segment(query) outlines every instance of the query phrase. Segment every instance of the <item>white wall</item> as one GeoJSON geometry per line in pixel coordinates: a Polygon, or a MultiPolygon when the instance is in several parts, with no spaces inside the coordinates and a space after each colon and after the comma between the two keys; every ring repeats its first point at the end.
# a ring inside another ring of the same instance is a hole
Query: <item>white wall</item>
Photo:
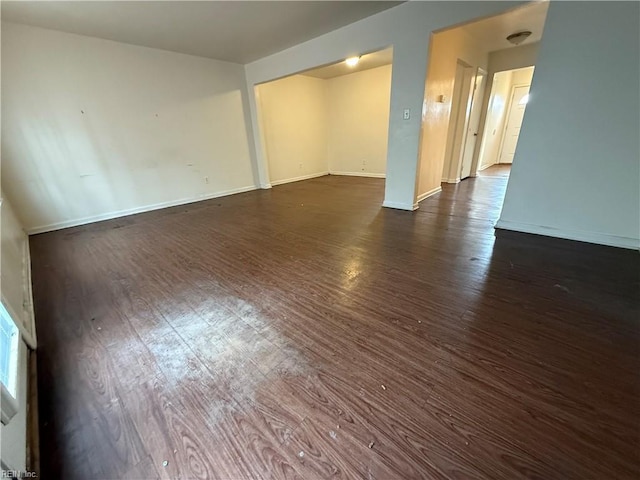
{"type": "Polygon", "coordinates": [[[273,185],[328,174],[327,155],[328,132],[327,89],[326,80],[300,75],[285,78],[256,87],[260,105],[261,123],[264,144],[268,161],[270,179],[273,185]]]}
{"type": "Polygon", "coordinates": [[[490,73],[523,68],[535,65],[539,52],[540,46],[540,42],[534,42],[536,43],[526,44],[501,50],[490,52],[489,57],[489,69],[490,73]]]}
{"type": "Polygon", "coordinates": [[[243,100],[246,85],[241,65],[15,24],[2,24],[2,134],[3,184],[29,231],[47,230],[248,189],[255,187],[243,100]]]}
{"type": "Polygon", "coordinates": [[[386,169],[391,79],[392,65],[388,65],[327,80],[328,94],[328,157],[329,171],[333,174],[343,174],[384,177],[386,169]]]}
{"type": "Polygon", "coordinates": [[[443,178],[443,169],[449,171],[450,159],[454,144],[453,134],[455,129],[450,126],[457,61],[460,60],[472,67],[480,67],[487,71],[488,53],[481,48],[479,43],[461,28],[456,28],[432,35],[425,91],[425,114],[422,124],[422,133],[420,157],[420,171],[418,183],[419,198],[438,189],[443,178]],[[440,104],[437,98],[443,94],[446,100],[440,104]]]}
{"type": "Polygon", "coordinates": [[[551,2],[548,14],[528,104],[509,181],[503,210],[497,227],[638,249],[640,245],[640,147],[638,142],[640,101],[638,59],[640,55],[640,4],[633,2],[551,2]]]}
{"type": "Polygon", "coordinates": [[[375,51],[392,46],[394,51],[388,136],[387,171],[385,186],[385,206],[410,210],[415,208],[421,116],[426,74],[428,39],[432,31],[483,16],[501,13],[524,2],[488,2],[408,2],[252,63],[245,66],[248,86],[252,125],[261,185],[268,188],[269,180],[258,128],[258,116],[253,87],[258,84],[322,65],[334,63],[353,55],[375,51]],[[409,108],[412,113],[410,120],[404,120],[402,115],[405,108],[409,108]]]}

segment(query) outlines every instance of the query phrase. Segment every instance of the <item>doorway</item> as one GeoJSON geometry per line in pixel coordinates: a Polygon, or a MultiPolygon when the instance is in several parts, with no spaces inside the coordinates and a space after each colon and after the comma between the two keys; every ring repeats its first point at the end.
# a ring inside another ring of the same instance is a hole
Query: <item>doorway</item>
{"type": "Polygon", "coordinates": [[[271,185],[275,186],[329,175],[367,177],[384,179],[386,175],[387,148],[393,51],[392,47],[316,68],[255,86],[260,134],[271,185]]]}
{"type": "Polygon", "coordinates": [[[497,164],[512,165],[516,151],[519,135],[529,98],[529,92],[534,71],[534,66],[497,72],[493,77],[478,160],[478,172],[497,164]]]}
{"type": "Polygon", "coordinates": [[[471,66],[458,59],[456,68],[449,133],[451,138],[444,164],[442,173],[443,181],[450,183],[456,183],[471,176],[472,166],[482,108],[482,101],[486,76],[486,72],[481,68],[471,66]]]}
{"type": "MultiPolygon", "coordinates": [[[[498,96],[493,95],[491,106],[488,99],[493,92],[495,73],[514,69],[530,68],[536,61],[549,2],[533,2],[528,5],[503,14],[435,32],[431,35],[428,53],[428,64],[423,103],[418,175],[416,185],[416,202],[420,202],[449,188],[446,184],[473,183],[466,178],[476,177],[481,170],[499,162],[507,119],[515,73],[510,73],[507,81],[501,82],[507,89],[498,96]],[[509,41],[510,35],[521,30],[532,33],[522,42],[509,41]],[[487,111],[495,112],[498,120],[489,126],[487,111]]],[[[512,144],[506,142],[504,152],[516,151],[512,144]]],[[[506,167],[499,172],[501,177],[510,169],[506,167]]],[[[514,134],[512,143],[516,143],[514,134]]]]}
{"type": "Polygon", "coordinates": [[[481,68],[477,68],[473,80],[473,88],[468,101],[468,107],[465,116],[467,120],[467,127],[464,132],[464,139],[462,143],[463,147],[461,153],[460,162],[460,179],[462,180],[471,176],[471,169],[478,136],[478,131],[481,114],[482,100],[484,93],[486,74],[481,68]]]}

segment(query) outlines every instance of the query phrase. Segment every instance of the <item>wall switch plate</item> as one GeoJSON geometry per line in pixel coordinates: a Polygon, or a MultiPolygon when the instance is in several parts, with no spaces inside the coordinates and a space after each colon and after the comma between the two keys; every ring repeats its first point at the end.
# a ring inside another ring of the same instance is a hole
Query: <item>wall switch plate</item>
{"type": "Polygon", "coordinates": [[[403,110],[403,119],[405,120],[409,120],[410,118],[410,109],[407,108],[403,110]]]}

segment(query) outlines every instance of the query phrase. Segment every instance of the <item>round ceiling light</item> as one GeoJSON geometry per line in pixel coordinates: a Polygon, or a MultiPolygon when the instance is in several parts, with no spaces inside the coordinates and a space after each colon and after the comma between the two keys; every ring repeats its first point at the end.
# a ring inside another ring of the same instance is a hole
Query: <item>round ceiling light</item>
{"type": "Polygon", "coordinates": [[[532,33],[531,31],[521,31],[519,32],[513,33],[506,37],[506,40],[515,45],[518,45],[525,41],[532,33]]]}
{"type": "Polygon", "coordinates": [[[360,57],[359,56],[356,56],[348,58],[345,61],[346,65],[350,67],[353,67],[357,65],[360,59],[360,57]]]}

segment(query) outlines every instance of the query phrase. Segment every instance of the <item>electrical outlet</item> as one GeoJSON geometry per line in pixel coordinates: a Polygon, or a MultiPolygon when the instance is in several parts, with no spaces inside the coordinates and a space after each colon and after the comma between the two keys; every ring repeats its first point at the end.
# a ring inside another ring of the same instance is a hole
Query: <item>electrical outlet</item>
{"type": "Polygon", "coordinates": [[[410,118],[411,113],[410,109],[407,108],[403,110],[403,119],[405,120],[409,120],[410,118]]]}

